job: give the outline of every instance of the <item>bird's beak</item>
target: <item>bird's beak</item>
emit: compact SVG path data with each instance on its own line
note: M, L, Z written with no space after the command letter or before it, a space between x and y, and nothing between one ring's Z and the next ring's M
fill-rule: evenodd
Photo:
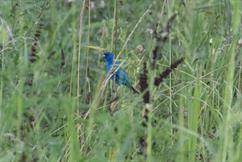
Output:
M101 62L105 62L105 61L104 57L102 57L100 58Z
M101 59L102 62L105 62L105 56L106 55L102 54L100 59Z

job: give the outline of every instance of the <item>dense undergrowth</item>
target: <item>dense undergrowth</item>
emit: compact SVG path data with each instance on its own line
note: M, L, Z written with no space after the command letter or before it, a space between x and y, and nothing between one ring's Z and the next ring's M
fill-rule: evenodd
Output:
M241 105L242 74L241 35L241 2L237 0L203 0L199 1L189 0L155 0L151 1L133 0L107 0L103 1L77 0L6 0L2 0L0 7L0 136L0 162L17 161L67 161L76 162L80 161L101 162L113 161L188 162L242 162L242 134L241 124L242 118ZM118 60L122 62L135 86L141 93L135 94L124 86L117 86L110 81L105 80L105 65L102 59L102 52L99 48L115 52Z

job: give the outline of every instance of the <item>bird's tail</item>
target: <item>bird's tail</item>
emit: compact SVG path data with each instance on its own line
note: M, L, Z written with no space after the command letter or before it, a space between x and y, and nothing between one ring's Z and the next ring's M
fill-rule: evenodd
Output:
M130 90L131 88L133 92L138 94L141 93L132 86L130 86Z

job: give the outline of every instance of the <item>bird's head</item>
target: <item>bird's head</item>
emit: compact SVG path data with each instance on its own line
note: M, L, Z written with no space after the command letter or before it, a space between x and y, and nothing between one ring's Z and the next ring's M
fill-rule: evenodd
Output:
M109 63L113 63L114 59L114 53L110 52L104 52L103 56L104 56L105 61Z

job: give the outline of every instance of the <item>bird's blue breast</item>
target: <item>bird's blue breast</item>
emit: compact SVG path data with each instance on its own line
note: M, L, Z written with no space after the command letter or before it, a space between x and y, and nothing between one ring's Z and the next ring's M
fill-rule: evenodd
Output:
M115 80L116 83L119 84L119 74L120 72L119 71L120 67L118 67L120 63L121 62L115 62L115 66L113 69L113 63L107 62L106 65L106 69L109 75L110 73L111 75L111 80ZM117 68L119 69L116 69Z
M116 61L114 64L113 61L106 61L106 69L109 74L111 73L111 77L110 79L115 81L116 84L120 85L131 86L131 82L130 82L126 71L120 67L120 63L121 63L120 61ZM114 68L112 67L115 66ZM116 69L117 68L119 69Z

